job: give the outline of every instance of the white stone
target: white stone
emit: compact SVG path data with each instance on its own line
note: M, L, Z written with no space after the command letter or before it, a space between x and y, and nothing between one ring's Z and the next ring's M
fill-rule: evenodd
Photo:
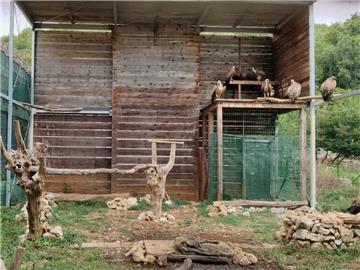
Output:
M250 215L251 214L247 211L246 211L242 213L242 217L243 216L249 217Z
M360 229L353 229L354 235L358 237L360 237Z
M304 229L299 229L293 234L293 238L296 239L303 240L307 239L307 236L310 232L308 230Z
M342 240L338 239L334 241L334 242L336 246L341 246L342 242Z
M44 238L54 239L57 239L57 236L51 233L47 232L42 235Z
M324 241L324 236L323 236L320 234L313 233L309 232L306 236L306 240L307 239L314 242L320 242Z
M63 238L63 232L61 227L59 226L53 226L55 227L50 227L49 233L53 234L54 235L58 238Z
M296 226L297 228L310 230L313 227L314 223L310 218L304 217L299 218L296 222Z
M330 234L330 230L328 229L323 228L321 224L322 223L317 223L319 224L315 224L312 230L312 232L317 233L324 235L328 235Z
M126 207L127 209L137 206L137 198L133 197L129 197L128 199L127 197L126 203Z
M349 242L353 240L354 234L352 230L350 229L348 229L342 226L339 226L339 231L341 238L343 242Z

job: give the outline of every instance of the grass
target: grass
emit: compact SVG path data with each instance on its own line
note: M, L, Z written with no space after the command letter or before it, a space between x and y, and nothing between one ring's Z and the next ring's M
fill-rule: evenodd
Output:
M345 212L348 207L349 207L351 203L358 194L360 189L360 186L354 185L355 186L339 188L334 187L334 188L323 192L318 195L318 206L317 206L319 210L327 212L332 211L336 211Z
M164 211L168 211L172 209L178 208L182 206L191 204L190 202L173 197L171 200L173 204L169 205L164 202L163 202L162 206L162 210ZM148 211L151 209L149 204L144 200L138 200L138 201L137 205L130 208L129 209L129 210L134 211L139 211L143 212Z
M344 270L342 269L352 270L359 269L360 261L360 247L354 249L342 250L314 249L304 249L298 248L292 245L289 245L278 248L270 249L257 249L257 252L263 254L265 258L273 262L286 269L292 266L299 270L305 269L320 270Z
M343 177L348 179L353 183L351 184L356 185L360 186L360 173L358 172L353 172L348 170L343 166L342 165L336 166L334 165L329 167L332 174L337 177Z

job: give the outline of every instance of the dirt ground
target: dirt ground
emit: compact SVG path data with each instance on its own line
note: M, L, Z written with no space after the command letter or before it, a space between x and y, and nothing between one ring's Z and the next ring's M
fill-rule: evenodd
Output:
M106 249L105 260L112 264L125 264L136 268L153 269L173 269L174 264L169 264L167 268L160 268L156 266L144 266L141 264L136 265L130 258L125 258L124 253L130 248L129 243L136 241L147 239L152 240L167 240L174 239L179 236L196 239L220 240L226 242L233 242L245 247L244 251L254 252L245 248L248 247L263 247L261 243L251 239L251 232L242 228L233 226L227 226L223 224L210 222L205 218L199 215L196 208L192 206L183 206L166 212L177 218L174 224L155 222L141 221L136 218L142 211L128 211L110 210L106 213L108 222L106 228L94 231L81 231L86 234L86 238L94 241L117 242L124 248L114 250ZM215 265L193 264L192 269L196 270L215 269L272 269L283 269L278 266L264 259L261 255L256 253L259 260L257 264L246 267L242 267L234 264L226 265ZM97 213L92 213L87 216L88 220L100 218L101 214Z

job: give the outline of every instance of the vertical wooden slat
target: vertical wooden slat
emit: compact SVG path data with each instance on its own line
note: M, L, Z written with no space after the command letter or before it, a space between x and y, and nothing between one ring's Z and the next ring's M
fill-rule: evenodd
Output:
M204 199L208 182L207 171L207 151L208 147L207 136L207 119L206 115L202 115L202 145L201 164L201 171L202 173L201 182L200 199Z
M218 156L217 167L217 200L223 200L223 121L223 108L219 105L217 108L217 129L218 143L217 152Z
M301 200L306 200L307 196L307 189L306 185L307 179L307 170L306 166L307 162L306 143L306 113L305 109L301 109L300 114L300 166L300 192Z
M156 142L152 142L152 164L157 164L157 149Z
M213 112L209 112L208 115L208 141L209 149L208 154L210 154L211 150L210 152L210 148L212 145L212 139L214 128L214 114Z

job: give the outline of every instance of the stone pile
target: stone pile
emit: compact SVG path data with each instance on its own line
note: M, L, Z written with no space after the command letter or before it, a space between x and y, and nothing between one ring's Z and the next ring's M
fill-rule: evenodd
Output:
M53 216L53 208L57 206L52 195L44 192L40 200L41 214L40 218L41 224L43 228L43 237L47 238L58 239L63 239L63 232L61 227L57 226L51 227L48 223L48 219ZM24 235L19 236L20 241L25 241L27 237L29 230L28 220L27 203L21 208L20 213L16 214L15 221L19 223L19 222L26 221L26 231Z
M107 202L107 206L111 209L118 210L125 210L125 211L133 207L135 207L138 205L138 201L136 197L123 198L117 197L119 198L114 198L114 199Z
M347 248L352 247L356 241L360 241L360 215L355 215L331 212L329 213L324 213L313 211L308 207L304 206L294 210L287 211L283 218L283 226L277 234L278 237L287 243L293 243L300 247L306 247L317 248L321 247L330 249Z
M208 207L208 216L212 217L217 216L237 215L244 216L249 216L252 214L250 213L269 211L277 215L281 215L285 213L286 209L284 208L277 208L255 207L248 207L248 208L240 206L233 206L225 205L223 202L219 201L214 201L213 204Z
M138 220L152 221L159 222L163 222L174 223L175 219L175 217L167 213L161 213L163 214L159 217L157 217L150 211L146 211L148 212L143 212L138 216Z
M43 195L40 200L41 214L41 222L44 223L49 218L53 215L52 211L54 207L58 206L57 205L53 198L51 194L45 193L43 193ZM16 214L15 221L19 223L20 222L29 220L28 219L28 213L26 208L27 206L27 201L22 208L21 207L20 213Z

